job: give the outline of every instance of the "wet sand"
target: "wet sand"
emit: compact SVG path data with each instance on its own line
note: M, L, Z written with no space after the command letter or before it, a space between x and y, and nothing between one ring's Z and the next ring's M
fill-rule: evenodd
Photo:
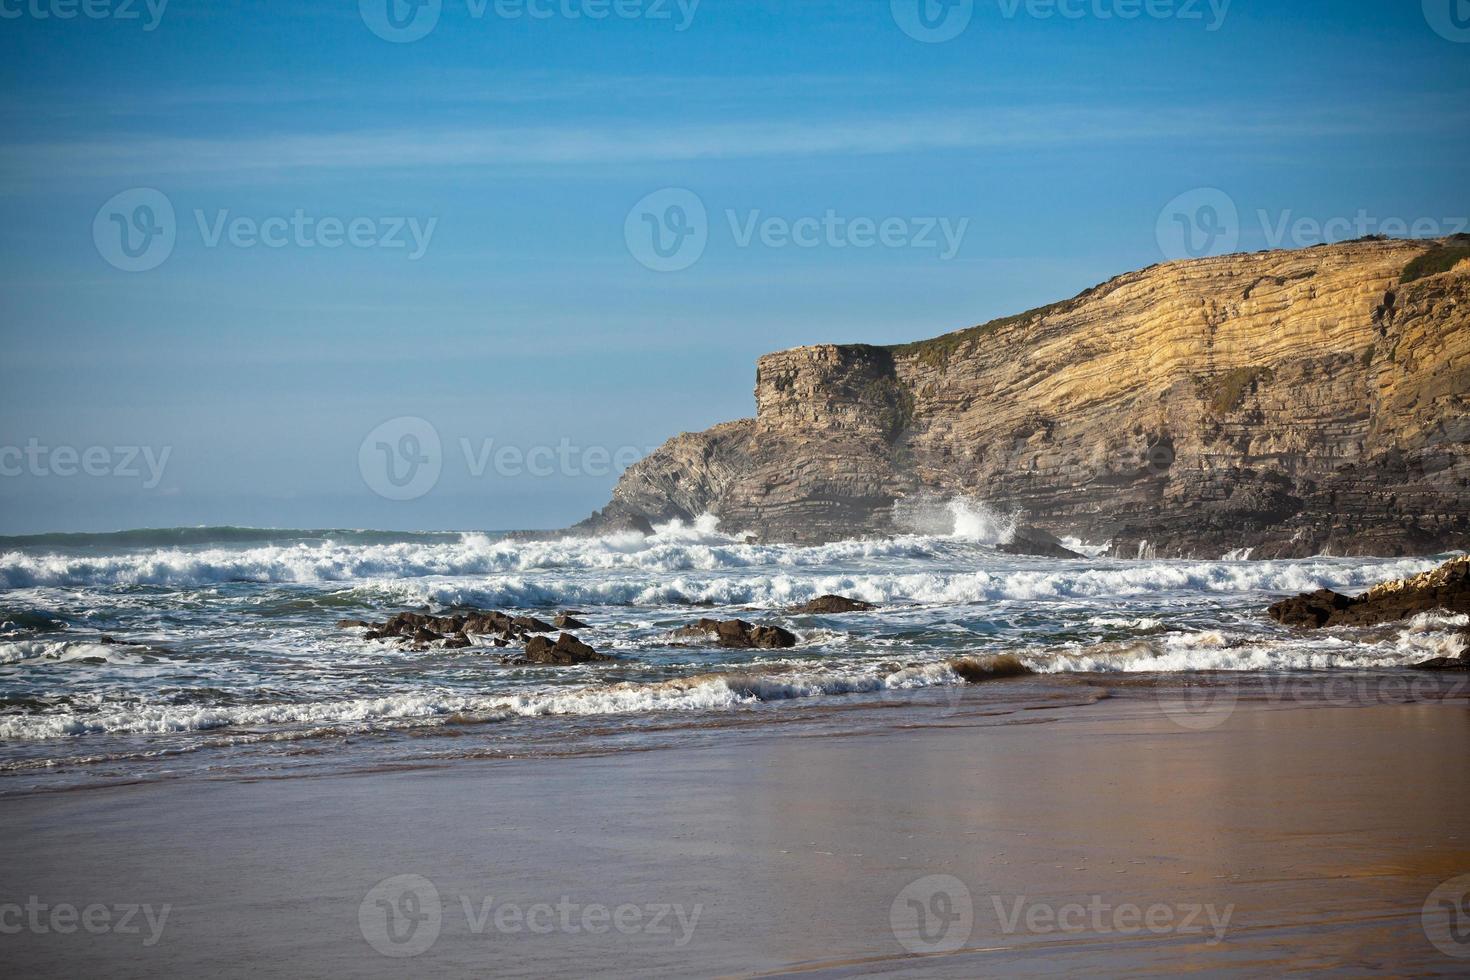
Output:
M1464 702L1346 707L1240 703L1218 726L1194 731L1151 700L1112 699L1062 714L1036 711L1033 723L981 726L953 717L871 735L745 735L725 744L578 758L468 762L431 770L247 781L186 780L0 799L5 870L0 882L0 950L9 976L505 976L674 975L931 976L1224 973L1271 975L1306 969L1418 975L1470 973L1470 900L1457 920L1460 884L1432 892L1470 870L1469 712Z

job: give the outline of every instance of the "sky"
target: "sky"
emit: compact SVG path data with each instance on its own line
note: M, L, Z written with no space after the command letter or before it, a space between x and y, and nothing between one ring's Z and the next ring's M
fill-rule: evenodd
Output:
M928 337L1071 296L1112 276L1164 260L1383 234L1427 237L1464 231L1470 200L1470 0L852 0L299 0L0 0L0 534L208 524L446 530L564 527L604 504L621 468L674 434L753 414L755 358L771 350L822 342L896 343Z

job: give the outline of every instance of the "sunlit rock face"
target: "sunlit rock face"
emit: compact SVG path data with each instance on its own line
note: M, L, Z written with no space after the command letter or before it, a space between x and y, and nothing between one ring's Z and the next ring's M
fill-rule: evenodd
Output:
M903 501L968 497L1057 534L1113 543L1115 553L1214 557L1249 548L1253 557L1424 553L1470 546L1470 261L1424 275L1465 242L1367 240L1295 251L1264 252L1165 264L1118 277L1065 302L926 341L897 346L821 345L768 354L757 362L756 417L676 437L625 473L608 508L582 525L593 530L716 513L726 531L745 531L767 540L811 542L902 531Z

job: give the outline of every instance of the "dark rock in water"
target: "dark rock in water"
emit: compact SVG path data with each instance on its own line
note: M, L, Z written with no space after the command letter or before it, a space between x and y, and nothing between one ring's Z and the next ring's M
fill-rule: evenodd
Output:
M1310 628L1320 628L1332 621L1334 616L1350 608L1355 601L1351 598L1328 589L1321 589L1278 602L1269 607L1268 612L1272 618L1286 625Z
M1016 529L1010 542L997 546L1000 551L1007 554L1067 559L1081 559L1086 557L1065 547L1059 539L1044 530L1028 527L1021 527Z
M363 620L357 619L344 619L338 621L336 625L340 628L372 628L373 624Z
M567 531L572 534L590 536L630 532L651 535L655 533L651 522L642 514L620 505L616 500L602 510L594 513Z
M1327 590L1305 594L1273 604L1268 611L1272 617L1283 624L1313 628L1325 626L1368 626L1397 621L1418 614L1442 609L1452 613L1470 613L1470 555L1446 562L1438 568L1407 579L1384 583L1357 597L1349 597Z
M462 629L467 633L487 635L497 633L504 634L513 631L513 620L504 613L491 611L466 616Z
M764 625L755 625L739 619L724 621L704 618L695 623L675 631L675 637L714 637L720 647L773 649L794 647L798 637L783 628Z
M600 662L613 661L614 657L600 653L570 634L562 632L554 643L548 637L537 635L528 642L523 659L522 657L512 662L520 664L572 665L588 662Z
M1459 657L1439 657L1413 665L1413 669L1439 671L1470 671L1470 660L1463 656Z
M555 617L554 623L557 628L562 629L585 629L592 628L587 624L577 619L569 613L562 613Z
M836 614L867 611L876 608L873 604L863 601L832 594L828 594L817 598L791 610L792 614L805 615Z
M513 626L521 630L532 633L553 633L557 628L532 616L518 616L512 622Z
M442 646L446 649L461 649L470 647L472 644L470 639L463 633L456 633L444 639Z

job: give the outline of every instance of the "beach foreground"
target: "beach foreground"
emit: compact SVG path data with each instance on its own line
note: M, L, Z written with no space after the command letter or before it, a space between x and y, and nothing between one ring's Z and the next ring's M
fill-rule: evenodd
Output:
M17 796L0 802L0 831L7 843L0 942L10 975L591 975L666 975L943 976L1156 973L1229 970L1261 975L1303 968L1463 976L1470 962L1470 838L1463 829L1470 775L1463 762L1470 715L1462 691L1444 700L1368 705L1242 700L1206 725L1183 725L1167 697L1119 697L996 726L981 709L873 715L873 734L732 733L728 742L592 757L460 762L440 768L281 779L169 781Z

